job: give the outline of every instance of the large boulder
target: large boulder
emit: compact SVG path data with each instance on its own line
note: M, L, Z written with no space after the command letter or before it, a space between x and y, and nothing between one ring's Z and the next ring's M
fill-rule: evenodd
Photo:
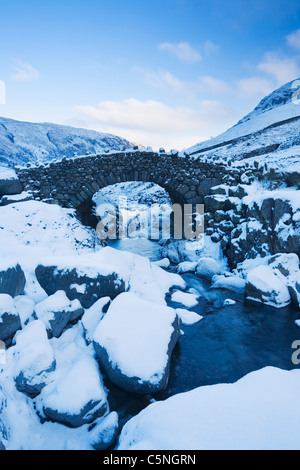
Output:
M55 293L36 305L34 310L36 317L42 321L45 325L49 336L59 337L68 323L77 319L83 315L84 311L78 299L71 301L69 300L64 291L60 290Z
M10 340L21 327L21 323L20 318L15 306L13 298L7 294L0 294L0 341L6 341Z
M89 308L100 298L106 296L114 298L120 293L125 291L125 281L110 267L106 265L102 265L95 262L93 266L91 264L85 265L78 265L80 262L78 257L78 264L75 258L71 259L67 257L65 260L62 256L57 262L57 264L51 264L51 259L48 264L42 264L38 265L35 271L38 282L48 295L52 295L59 290L65 290L67 297L71 300L78 299L84 308Z
M8 294L13 297L24 294L24 289L26 280L24 273L19 264L12 262L0 262L0 293Z
M171 354L180 334L180 326L181 322L175 310L169 307L144 300L132 293L122 293L113 301L104 317L100 322L94 334L93 345L100 364L112 382L127 391L144 394L159 392L165 387L168 379Z
M48 339L44 323L39 320L31 322L21 331L16 335L16 343L14 351L14 364L15 372L14 376L16 388L30 397L34 397L38 395L48 382L50 372L54 371L56 363L53 350Z
M64 424L72 428L81 426L92 422L106 413L108 409L107 398L98 366L96 361L90 356L85 355L72 364L66 373L61 374L44 388L38 398L37 406L39 411L43 413L47 419Z
M278 308L287 306L291 301L291 299L287 285L283 280L280 272L273 269L269 266L261 265L254 268L248 273L245 288L245 295L247 299L255 301Z

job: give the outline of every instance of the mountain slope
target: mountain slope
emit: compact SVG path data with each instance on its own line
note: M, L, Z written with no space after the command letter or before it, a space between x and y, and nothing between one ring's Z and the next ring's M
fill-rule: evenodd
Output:
M286 84L273 92L262 100L254 110L242 119L234 126L222 134L208 141L196 145L185 151L190 155L204 155L211 157L229 158L233 160L242 160L247 159L247 161L256 160L263 161L274 167L285 169L285 171L299 171L300 165L300 111L299 100L292 100L295 89L292 81Z
M0 166L11 166L23 164L28 162L35 163L38 161L44 162L65 156L70 157L75 155L73 154L100 153L107 149L112 150L120 150L132 146L128 141L120 137L109 134L101 133L94 131L47 123L33 123L17 121L10 119L0 117Z

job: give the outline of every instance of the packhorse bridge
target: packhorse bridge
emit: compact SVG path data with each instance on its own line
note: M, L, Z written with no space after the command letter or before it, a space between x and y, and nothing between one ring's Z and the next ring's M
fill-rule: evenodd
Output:
M58 161L36 166L29 166L25 168L16 168L17 175L25 191L31 191L34 197L39 200L53 200L64 207L74 208L83 213L91 203L92 196L100 189L109 185L130 181L152 182L158 184L168 192L173 203L185 204L192 204L203 203L204 197L209 193L210 188L221 183L227 175L232 184L238 184L240 177L239 171L219 162L207 162L191 157L181 157L177 154L160 152L159 153L139 150L128 151L97 155L93 155L71 158L63 158Z

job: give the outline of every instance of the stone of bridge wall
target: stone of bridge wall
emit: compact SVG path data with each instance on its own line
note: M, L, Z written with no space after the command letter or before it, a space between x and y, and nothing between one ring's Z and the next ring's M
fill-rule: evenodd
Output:
M142 151L127 152L81 157L70 159L64 158L60 161L34 167L22 168L15 168L25 191L32 191L35 198L40 200L52 198L62 206L77 208L92 197L95 192L108 185L129 181L135 181L154 182L165 188L169 193L173 203L203 203L204 198L209 192L210 188L221 183L225 180L230 183L235 184L239 183L240 177L239 171L231 168L221 163L208 163L192 158L163 153L158 153Z

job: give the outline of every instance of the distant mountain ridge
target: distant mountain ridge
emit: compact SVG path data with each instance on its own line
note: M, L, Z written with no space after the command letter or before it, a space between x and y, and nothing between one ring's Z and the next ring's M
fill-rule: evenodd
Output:
M211 158L219 158L230 159L237 162L246 159L250 162L256 160L266 162L271 166L293 172L300 170L300 106L298 100L293 100L293 95L296 89L294 85L299 81L294 80L277 89L261 100L257 107L232 127L220 135L208 141L202 142L184 151L189 155L204 156Z
M0 117L0 166L4 166L11 167L28 163L47 162L64 156L69 157L76 155L92 154L101 153L106 150L124 150L133 146L129 141L115 135L61 125L48 123L34 123L18 121Z

